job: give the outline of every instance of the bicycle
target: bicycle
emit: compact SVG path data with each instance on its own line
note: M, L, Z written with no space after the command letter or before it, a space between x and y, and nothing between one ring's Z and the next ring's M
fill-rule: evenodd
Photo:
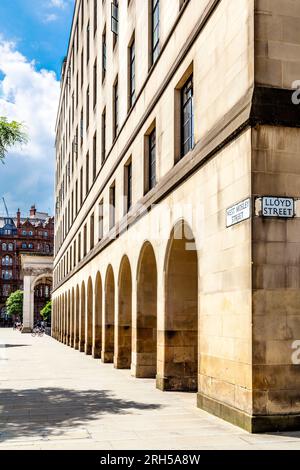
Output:
M43 337L45 332L45 329L42 327L37 327L33 328L31 335L34 337L38 336L39 337Z

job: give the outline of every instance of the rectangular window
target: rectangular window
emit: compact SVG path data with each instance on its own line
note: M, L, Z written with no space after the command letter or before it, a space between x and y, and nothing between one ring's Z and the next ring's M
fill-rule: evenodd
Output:
M106 158L106 108L105 108L102 114L102 126L101 124L102 132L102 137L101 141L102 147L101 156L102 164L105 162Z
M83 236L83 256L84 258L87 254L87 226L85 223L84 227Z
M74 264L73 265L74 269L76 266L76 240L74 240L74 244L73 255Z
M156 129L154 128L150 135L148 139L149 151L148 172L149 178L148 182L149 186L149 190L151 190L156 184Z
M82 0L81 3L81 29L83 28L84 22L84 4L85 0Z
M103 32L102 39L102 82L104 81L106 74L106 48L107 50L106 41L106 27L105 27Z
M90 117L90 94L89 85L86 92L86 129L90 128L89 127Z
M93 71L93 108L95 109L97 102L97 59L96 59L94 64Z
M79 233L78 238L78 262L82 261L81 260L81 233Z
M97 22L98 18L97 20L98 14L98 8L97 1L99 0L94 0L94 36L95 36L97 29Z
M125 215L131 209L132 205L132 162L131 160L125 165L124 172L124 189Z
M119 30L119 1L117 0L113 0L111 4L111 31L113 32L114 36L114 47L116 42Z
M87 64L89 63L90 53L90 23L88 22L86 34L86 54Z
M119 99L118 92L118 76L113 87L113 139L115 140L118 134L119 128L119 106L118 97Z
M90 249L91 251L94 247L94 214L92 214L90 218Z
M183 87L181 91L181 153L181 157L185 156L194 146L194 120L193 97L193 75L187 81Z
M80 175L80 207L82 206L83 202L83 169L81 166Z
M82 48L81 57L81 87L83 86L84 78L84 52Z
M76 179L75 188L75 213L77 216L78 210L78 182Z
M115 225L115 216L116 196L116 192L115 183L113 183L109 190L109 206L110 204L109 211L109 228L112 229Z
M159 55L160 51L159 40L160 42L160 11L159 0L151 0L151 61L151 65L155 63Z
M86 156L86 195L88 195L89 189L89 151Z
M76 108L77 110L79 99L79 75L77 71L76 78Z
M83 144L83 140L84 130L83 113L83 109L81 110L80 125L80 135L81 147Z
M95 132L93 139L93 182L95 181L97 173L97 132Z
M135 85L135 40L134 38L129 48L129 107L130 109L133 105L135 101L136 88Z
M103 239L104 229L103 225L104 221L104 212L103 199L99 204L99 209L98 207L99 215L99 221L98 236L100 242Z

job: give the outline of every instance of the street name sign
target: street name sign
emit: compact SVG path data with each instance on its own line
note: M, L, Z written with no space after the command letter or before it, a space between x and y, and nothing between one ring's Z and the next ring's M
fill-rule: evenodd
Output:
M247 200L242 201L227 209L226 214L226 224L227 228L228 228L250 218L251 202L250 198L246 199Z
M274 197L266 196L262 198L262 217L289 218L293 218L295 215L294 199L286 197Z

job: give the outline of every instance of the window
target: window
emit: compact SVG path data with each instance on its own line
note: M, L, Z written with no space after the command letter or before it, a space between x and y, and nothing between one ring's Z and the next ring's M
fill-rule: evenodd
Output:
M110 204L109 211L109 228L112 229L115 225L115 214L116 196L116 192L115 183L113 183L109 190L109 206Z
M106 73L106 28L105 26L102 36L102 81L104 81Z
M31 249L35 248L34 247L33 244L29 243L31 244L28 244L28 248Z
M159 45L160 35L160 30L159 32L160 24L160 23L159 0L151 0L151 65L153 65L156 61L159 55L160 51Z
M81 28L83 28L84 22L84 4L85 0L82 0L81 3Z
M83 236L83 256L84 258L87 254L87 226L85 223L84 227Z
M89 87L87 88L86 97L86 129L90 128L89 127L90 115L90 96Z
M97 29L97 17L98 15L97 0L94 0L94 36L95 36Z
M119 128L119 112L118 93L118 76L113 87L113 139L115 140L118 134Z
M113 0L112 4L111 5L111 29L113 33L113 47L115 47L117 41L119 30L119 1L117 0Z
M81 233L79 233L78 238L78 262L80 262L81 258Z
M13 251L14 249L14 247L12 243L9 243L8 246L8 251Z
M7 247L6 243L3 243L2 246L2 251L7 251Z
M2 266L12 266L13 262L12 257L7 255L6 256L2 258Z
M95 109L97 102L97 59L96 59L94 64L93 71L93 108Z
M76 180L75 187L75 213L77 216L78 210L78 180Z
M181 91L181 154L182 157L186 155L194 146L194 120L193 97L193 75L187 81L183 87Z
M92 214L90 218L90 249L91 251L94 247L94 214Z
M151 190L156 184L156 128L152 127L151 131L146 135L145 142L145 193Z
M5 280L11 280L13 278L13 274L11 270L3 270L2 273L2 279Z
M124 172L124 190L125 214L131 209L132 203L132 162L131 160L125 165Z
M22 243L21 247L22 245L22 249L27 249L27 244L26 243Z
M86 44L87 50L86 54L87 64L89 63L90 55L90 24L89 22L87 26L86 37Z
M93 138L93 182L95 181L97 173L97 131L96 131Z
M104 209L103 203L103 199L99 204L98 211L99 216L99 220L98 237L100 242L103 238L104 229L103 225L104 219L104 213L103 209Z
M76 240L74 240L74 244L73 255L73 266L75 269L76 265Z
M84 78L84 52L82 48L81 57L81 87L83 86Z
M83 109L81 110L80 125L80 131L81 147L83 144L83 137L84 129L83 131L84 126L83 121Z
M83 202L83 169L81 166L80 175L80 207L82 206Z
M86 156L86 195L88 194L89 190L89 151Z
M135 39L133 38L132 42L129 48L129 107L130 109L133 105L135 101L135 95L136 91L135 86Z
M102 131L102 136L101 140L102 140L101 144L102 144L101 156L102 164L105 162L106 158L106 108L105 108L102 114L102 126L101 124Z

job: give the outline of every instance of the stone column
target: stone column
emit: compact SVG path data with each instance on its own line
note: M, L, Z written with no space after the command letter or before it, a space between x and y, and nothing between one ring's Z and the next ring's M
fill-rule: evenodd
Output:
M32 279L30 275L24 275L24 284L23 307L23 326L22 333L31 333L33 327L34 313L33 315L34 303L34 292L31 286L32 282Z

